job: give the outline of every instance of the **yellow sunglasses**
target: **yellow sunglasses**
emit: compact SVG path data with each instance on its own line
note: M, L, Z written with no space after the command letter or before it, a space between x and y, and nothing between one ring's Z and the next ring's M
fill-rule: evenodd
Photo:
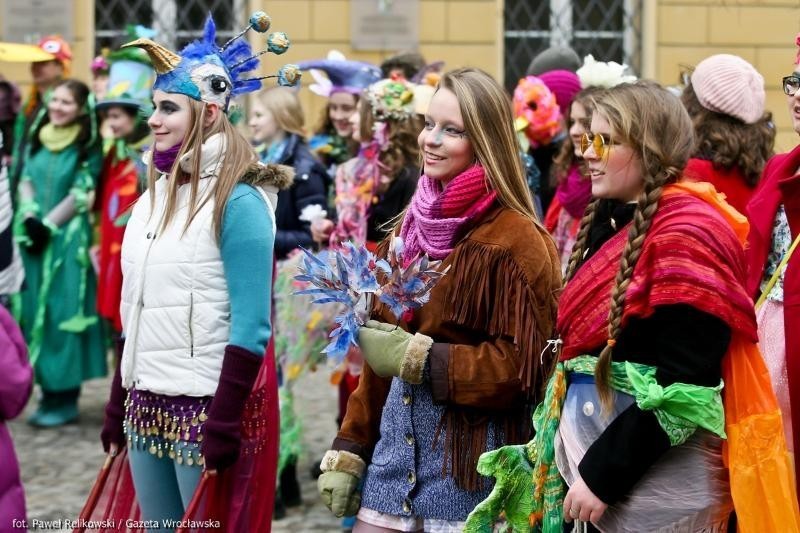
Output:
M606 156L612 145L619 144L614 142L604 134L595 134L590 132L586 132L581 136L580 147L581 153L584 153L592 146L598 158L602 158Z

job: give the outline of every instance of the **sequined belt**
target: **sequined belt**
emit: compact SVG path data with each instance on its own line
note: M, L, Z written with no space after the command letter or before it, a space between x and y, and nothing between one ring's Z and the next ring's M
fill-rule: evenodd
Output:
M203 424L207 419L207 409L212 397L169 396L133 389L129 393L125 405L126 409L125 432L130 446L140 450L146 450L160 458L166 455L180 464L193 465L203 465L204 461L200 451L200 444L203 439Z

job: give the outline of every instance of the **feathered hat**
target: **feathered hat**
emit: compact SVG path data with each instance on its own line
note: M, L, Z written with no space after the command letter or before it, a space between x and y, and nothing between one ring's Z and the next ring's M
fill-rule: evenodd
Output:
M268 35L266 48L255 55L243 35L251 29L264 34L270 27L272 21L266 13L259 11L250 16L249 26L220 47L216 44L216 26L210 14L206 22L202 39L193 41L177 54L147 38L141 38L122 46L143 48L149 55L157 76L153 89L173 93L183 94L196 100L216 104L227 111L230 98L261 89L261 79L276 78L281 86L294 86L300 81L300 71L296 65L286 64L274 75L258 77L244 77L259 67L259 55L269 52L279 55L289 49L290 41L284 32L275 32Z
M336 92L346 92L359 95L365 88L382 79L382 74L380 68L366 62L347 60L339 51L331 51L326 59L303 61L297 65L300 70L310 70L316 82L309 87L311 91L323 97L327 97ZM314 71L321 71L327 74L326 78Z

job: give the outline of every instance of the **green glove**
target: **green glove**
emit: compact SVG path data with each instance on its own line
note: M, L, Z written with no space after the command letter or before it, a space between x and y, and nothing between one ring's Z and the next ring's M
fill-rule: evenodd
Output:
M323 472L318 479L318 488L322 501L337 517L354 516L357 512L361 504L361 495L357 488L367 466L358 455L342 450L328 450L321 461L320 468Z
M361 493L357 491L359 482L359 478L349 473L345 472L330 471L322 473L318 479L318 487L321 498L323 502L336 517L340 518L344 516L355 516L359 509L361 504Z
M359 334L358 343L364 357L372 369L378 376L385 377L397 376L410 383L417 384L421 383L424 367L434 339L420 333L412 334L405 331L397 326L381 322L369 320L364 327L359 328Z
M494 476L496 480L495 486L488 497L474 508L468 517L464 529L465 533L480 533L492 531L502 512L514 533L531 532L530 518L533 511L533 468L531 460L531 442L527 445L508 445L481 455L477 467L478 472L485 476Z

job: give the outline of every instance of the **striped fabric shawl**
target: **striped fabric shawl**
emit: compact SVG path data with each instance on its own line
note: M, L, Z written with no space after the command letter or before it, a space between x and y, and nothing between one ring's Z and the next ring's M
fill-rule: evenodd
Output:
M781 416L764 361L759 351L754 306L745 289L746 273L744 246L749 228L746 219L727 204L709 183L679 183L666 188L646 238L625 298L622 325L631 317L648 317L657 305L686 304L724 320L732 329L731 343L722 364L726 440L723 446L723 461L728 468L731 494L737 514L739 531L746 533L761 531L800 531L800 511L794 482L792 461L786 447ZM557 326L564 342L561 360L567 360L602 347L606 341L611 292L628 233L625 229L610 239L579 270L566 286L561 298Z
M651 226L648 231L625 298L622 326L632 317L648 317L660 305L687 304L723 320L734 330L755 341L757 337L753 303L745 291L746 269L743 245L748 229L746 220L726 204L708 183L681 183L666 187ZM557 327L563 341L562 360L593 352L604 345L608 336L608 317L613 286L628 234L629 225L609 240L583 264L566 286L560 299Z

